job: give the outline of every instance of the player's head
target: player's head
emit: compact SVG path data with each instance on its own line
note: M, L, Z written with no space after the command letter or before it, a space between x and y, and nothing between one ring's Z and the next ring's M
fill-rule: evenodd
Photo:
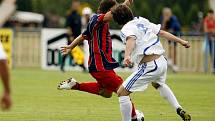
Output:
M71 9L74 10L78 10L80 6L80 1L78 0L72 0L72 2Z
M211 8L208 12L208 16L209 18L213 18L214 16L214 10L212 9Z
M98 10L98 13L103 13L104 14L108 12L109 10L110 12L110 10L113 6L117 4L116 0L101 0Z
M164 18L170 18L172 15L172 10L170 8L167 7L163 8L163 9L162 13Z
M118 5L112 9L112 13L114 21L120 25L124 25L128 22L132 20L133 20L134 16L132 11L128 6L121 4Z

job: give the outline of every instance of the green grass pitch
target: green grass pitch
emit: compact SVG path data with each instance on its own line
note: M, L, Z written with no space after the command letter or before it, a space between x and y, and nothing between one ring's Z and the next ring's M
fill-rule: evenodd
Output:
M72 72L63 73L56 71L43 71L39 69L16 69L12 71L12 90L13 106L10 111L0 111L0 121L121 121L121 116L119 110L118 99L116 95L109 99L105 99L99 96L77 91L60 91L56 89L57 84L62 80L66 79L72 76L79 81L94 81L88 73ZM188 74L168 74L167 82L173 90L180 103L185 109L191 113L193 121L215 121L215 76L208 74L190 73ZM144 112L146 121L182 121L176 114L174 110L159 94L156 90L149 86L149 88L144 92L132 94L132 98L138 109ZM125 79L130 73L118 73ZM0 86L0 87L2 91L2 86Z

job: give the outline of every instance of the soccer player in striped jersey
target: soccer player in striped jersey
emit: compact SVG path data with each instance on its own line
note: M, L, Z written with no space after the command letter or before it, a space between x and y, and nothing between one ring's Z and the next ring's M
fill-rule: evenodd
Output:
M129 95L133 92L140 91L144 91L150 83L159 91L162 97L163 97L173 106L177 113L185 121L191 121L191 116L181 107L172 91L169 87L165 82L166 81L167 65L167 61L163 55L165 51L160 41L159 37L163 37L168 40L171 40L175 42L179 43L186 48L190 48L189 42L175 36L167 32L160 29L161 25L157 25L142 17L135 17L129 7L125 5L118 5L112 10L113 20L124 27L121 30L121 37L124 43L126 43L125 56L123 63L128 66L133 62L139 65L139 68L130 75L122 85L117 92L120 102L123 121L131 121L130 117L131 107L132 107Z
M72 49L80 43L85 40L88 40L90 54L88 63L89 67L89 72L91 76L95 78L97 82L89 82L81 83L77 82L72 78L59 84L58 89L70 89L83 91L102 96L102 97L109 98L111 97L113 92L115 92L116 93L119 87L122 83L123 82L122 78L115 73L114 70L116 68L120 65L119 64L112 56L112 41L110 36L109 27L109 22L112 18L111 14L110 9L117 4L115 0L102 0L98 9L98 14L94 15L90 20L87 26L87 29L68 46L65 46L61 48L62 53L64 54L68 54L71 50ZM137 121L137 118L135 110L134 105L132 105L131 120L133 121ZM129 0L125 0L124 4L130 4ZM139 119L142 120L144 119Z

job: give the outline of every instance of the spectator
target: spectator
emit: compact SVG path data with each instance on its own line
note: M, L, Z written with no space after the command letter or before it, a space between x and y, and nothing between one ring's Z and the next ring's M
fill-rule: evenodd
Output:
M82 14L82 26L84 30L87 28L88 22L90 21L91 15L92 17L94 13L93 13L91 8L89 7L85 7L84 9L83 7ZM82 43L84 43L83 47L84 53L84 65L86 69L88 68L88 64L89 52L89 48L88 41L86 40Z
M163 10L161 19L162 29L172 33L173 34L177 36L180 34L181 27L179 22L176 16L172 14L172 12L170 8L164 8ZM175 72L178 70L177 64L176 66L177 62L176 60L177 58L177 51L175 50L177 50L176 46L177 48L177 43L175 42L169 41L168 52L168 65L172 67L174 73Z
M82 26L81 21L81 17L79 13L78 14L78 10L80 6L80 1L78 0L73 0L72 3L71 7L68 12L67 15L66 19L66 23L65 27L66 26L68 30L68 34L72 37L75 38L79 36L81 32L81 28Z
M207 15L204 20L204 31L207 35L208 42L209 46L210 54L212 56L213 68L213 72L215 75L215 17L214 12L211 8L211 10L209 10Z
M67 30L68 46L74 39L74 38L78 37L81 33L82 24L81 21L81 17L78 12L78 10L80 6L80 1L78 0L73 0L72 3L71 7L68 12L67 15L66 21L66 25L65 25L68 31ZM64 55L66 56L63 56L61 67L61 71L64 71L64 67L66 58L68 56ZM78 64L83 68L84 72L86 69L84 65L84 62L83 64Z
M82 27L85 28L86 28L88 23L90 19L93 14L92 9L88 7L84 7L86 8L83 8L82 13Z
M81 17L78 13L78 10L80 6L80 1L78 0L73 0L72 3L71 7L68 12L66 17L66 21L65 26L67 28L67 32L59 35L55 37L48 40L54 42L64 38L67 38L67 44L70 44L74 39L74 38L78 37L81 33L81 25L82 27L81 21ZM69 57L73 57L73 61L83 69L83 71L86 71L86 69L84 65L84 53L82 49L78 46L77 47L73 49L73 52L72 50L70 55L69 53ZM64 72L65 60L66 62L67 55L64 55L62 58L62 62L60 66L61 71Z

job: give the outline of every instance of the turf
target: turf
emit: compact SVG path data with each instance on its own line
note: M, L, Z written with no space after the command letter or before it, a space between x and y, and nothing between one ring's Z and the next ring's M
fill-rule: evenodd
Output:
M58 82L71 76L75 77L79 81L94 81L88 73L72 72L63 73L55 71L43 71L39 69L16 69L12 71L12 81L13 103L13 108L9 111L0 111L0 121L121 121L117 96L115 95L110 99L105 99L101 97L78 91L60 91L56 89ZM169 74L167 82L174 91L182 106L191 113L193 121L215 121L215 94L214 96L215 88L215 76L208 74L193 73L195 74ZM150 86L145 92L132 94L133 101L135 102L136 106L139 110L144 111L146 121L182 121L176 114L174 110L165 100L160 97L158 92ZM124 78L128 77L129 73L119 73Z

